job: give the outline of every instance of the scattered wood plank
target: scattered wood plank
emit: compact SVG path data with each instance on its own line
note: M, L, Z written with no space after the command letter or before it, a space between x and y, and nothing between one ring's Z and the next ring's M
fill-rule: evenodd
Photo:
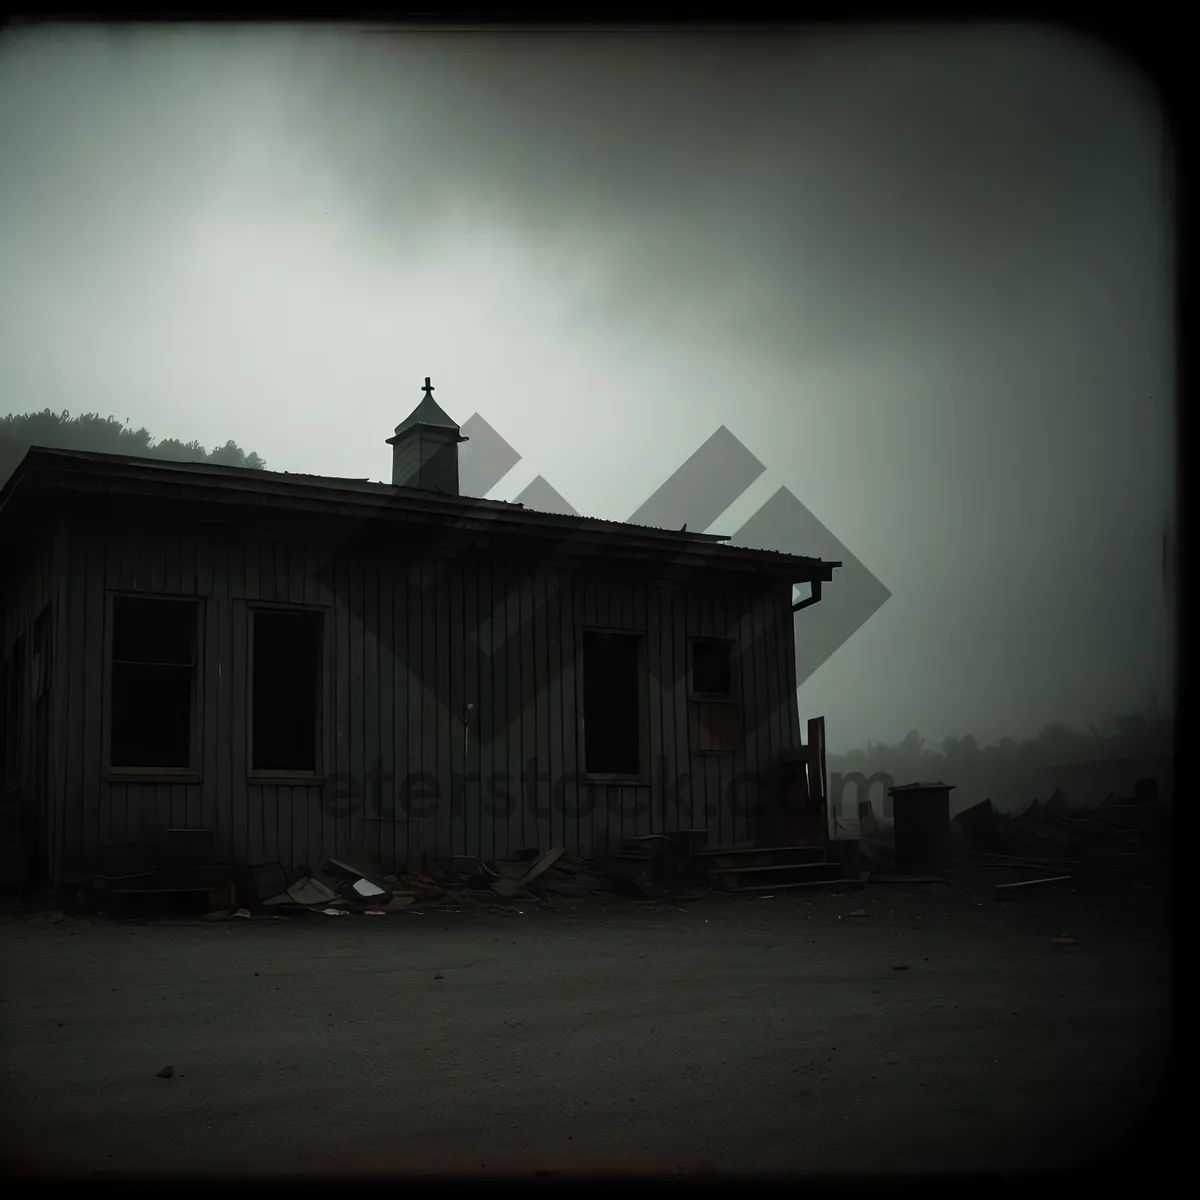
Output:
M960 873L993 871L1042 870L1046 869L1045 864L1037 864L1025 862L1001 863L984 862L980 862L949 868L946 873Z
M1071 879L1071 875L1062 875L1021 881L1014 883L996 885L995 890L998 895L1002 897L1008 896L1019 890L1036 886L1067 881Z
M983 861L1019 866L1058 867L1079 865L1079 860L1060 858L1028 856L1010 856L1001 854L983 853L967 853L962 856Z

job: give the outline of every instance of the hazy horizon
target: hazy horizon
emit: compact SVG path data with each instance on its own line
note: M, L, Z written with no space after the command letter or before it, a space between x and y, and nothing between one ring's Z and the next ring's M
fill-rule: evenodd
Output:
M1085 726L1154 698L1169 707L1172 656L1161 573L1161 533L1175 500L1172 198L1166 130L1150 85L1103 47L1056 29L975 25L774 35L359 33L330 29L24 28L0 38L0 287L4 411L98 411L169 438L257 450L272 469L387 478L391 428L418 403L425 375L456 421L480 413L523 457L491 495L511 499L540 473L584 514L624 520L721 424L767 468L711 529L731 535L780 487L788 487L890 590L893 596L800 690L801 717L824 714L833 750L905 736L1029 737L1050 720Z

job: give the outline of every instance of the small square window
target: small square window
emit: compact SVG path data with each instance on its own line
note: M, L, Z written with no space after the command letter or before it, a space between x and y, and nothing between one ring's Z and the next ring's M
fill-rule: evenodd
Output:
M696 639L691 644L691 692L695 696L729 698L733 693L732 643L724 640Z

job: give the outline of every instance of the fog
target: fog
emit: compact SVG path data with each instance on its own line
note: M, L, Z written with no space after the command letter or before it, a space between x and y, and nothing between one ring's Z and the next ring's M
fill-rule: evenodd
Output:
M491 494L511 499L540 474L581 513L625 520L721 424L767 468L711 529L732 535L781 487L788 487L891 592L891 598L801 688L801 715L825 714L832 748L921 734L1024 738L1050 721L1085 724L1169 695L1171 654L1161 569L1161 532L1174 503L1173 254L1168 137L1151 86L1109 50L1059 30L978 25L785 35L573 34L151 28L19 28L0 41L0 366L6 414L48 408L109 413L166 437L255 448L273 469L383 478L391 467L387 438L433 376L439 403L460 422L480 413L523 457Z

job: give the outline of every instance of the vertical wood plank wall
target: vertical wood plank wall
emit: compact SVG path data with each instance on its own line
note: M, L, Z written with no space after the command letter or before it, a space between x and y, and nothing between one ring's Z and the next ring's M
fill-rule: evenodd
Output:
M63 698L66 692L68 671L66 612L61 600L66 565L64 555L65 545L58 533L59 522L47 519L37 551L16 562L5 562L0 583L0 661L8 661L19 636L25 638L22 690L24 706L14 733L21 744L25 779L4 788L4 801L26 802L26 792L32 780L33 730L35 699L33 692L33 638L35 621L50 606L50 623L49 762L40 818L42 824L41 839L47 859L42 865L53 874L61 868L54 850L62 841L63 799L68 765L57 750L63 746L65 734Z
M790 588L784 584L748 605L723 590L682 590L585 571L527 570L483 559L412 562L218 525L186 531L76 517L57 544L58 570L46 559L43 588L59 579L58 730L61 769L56 822L60 872L88 869L98 847L138 840L163 827L213 827L222 853L237 863L319 864L327 856L362 857L392 869L459 854L494 859L523 848L561 846L586 856L617 847L625 837L677 828L707 828L714 845L752 840L759 785L748 781L729 797L739 778L765 773L782 750L800 741L792 658ZM118 589L202 598L199 783L116 782L105 779L101 733L106 677L103 655L107 593ZM322 783L264 783L248 779L248 605L256 601L319 605L327 610ZM649 785L579 783L578 660L581 628L592 625L644 634L647 672L645 735ZM685 667L690 636L735 638L745 738L735 754L692 753ZM451 702L440 706L426 680Z

